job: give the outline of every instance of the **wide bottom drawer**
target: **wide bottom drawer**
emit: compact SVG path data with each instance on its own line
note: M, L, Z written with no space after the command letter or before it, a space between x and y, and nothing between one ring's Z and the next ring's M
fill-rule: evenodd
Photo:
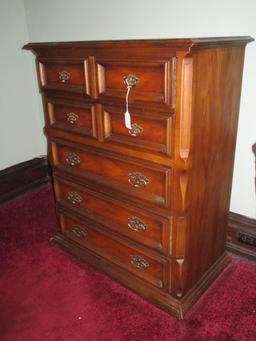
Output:
M100 231L96 228L88 227L88 224L77 218L71 217L66 214L59 213L61 225L61 230L64 235L81 245L123 268L124 268L146 281L159 288L164 289L168 288L168 261L162 257L150 253L132 245L125 241L120 240L114 236L103 231Z

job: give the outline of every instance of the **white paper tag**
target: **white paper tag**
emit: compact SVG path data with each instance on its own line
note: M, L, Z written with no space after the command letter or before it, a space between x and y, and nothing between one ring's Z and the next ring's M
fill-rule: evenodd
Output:
M125 125L127 129L131 129L132 128L131 125L131 117L129 112L128 109L125 113Z

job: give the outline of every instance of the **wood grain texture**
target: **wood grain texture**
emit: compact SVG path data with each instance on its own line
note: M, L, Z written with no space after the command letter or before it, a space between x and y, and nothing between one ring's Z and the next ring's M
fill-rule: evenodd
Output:
M188 187L189 207L189 221L190 237L188 249L189 266L188 286L193 285L203 274L220 256L225 248L226 230L229 208L232 177L239 107L244 53L244 49L240 47L234 47L226 49L215 49L193 52L193 65L195 77L193 81L192 145L191 173ZM201 256L207 253L207 257Z
M175 316L181 317L229 261L225 251L226 230L230 197L245 45L253 39L249 37L227 37L221 38L88 42L32 43L23 48L33 50L37 58L38 73L45 111L45 132L48 136L50 161L53 168L54 184L61 229L55 239L61 247L91 263L128 287ZM124 127L125 98L127 89L123 79L128 75L137 76L137 81L130 90L129 109L135 128L129 130ZM134 229L129 229L128 221Z
M37 53L46 51L49 53L57 55L56 48L61 49L76 48L80 53L80 48L84 48L88 49L93 48L101 48L105 50L109 48L139 48L137 47L150 49L159 48L172 48L178 51L181 50L192 50L197 49L239 46L244 46L255 39L249 36L232 36L230 37L214 37L196 38L170 39L148 39L126 40L111 40L99 41L55 42L35 43L31 43L24 45L23 49L31 50ZM157 54L161 55L161 51Z
M91 93L90 94L89 76L88 72L89 66L88 64L89 62L87 58L78 60L69 58L65 60L56 58L41 58L37 60L38 62L39 78L42 89L55 90L72 92L77 93L81 93L85 95L90 97ZM63 73L65 76L61 77Z
M64 141L54 140L55 142L51 145L53 150L53 167L59 169L72 173L79 177L83 177L104 186L113 188L117 191L120 191L130 195L156 204L160 206L170 207L170 200L169 189L171 185L171 169L166 167L140 161L141 160L131 159L126 157L108 153L103 153L99 150L95 150L68 143ZM81 161L77 164L72 166L67 161L67 157L70 153L74 153ZM133 174L146 181L144 186L144 184L136 186L130 179Z
M140 128L140 132L134 134L131 128L129 131L123 124L123 107L114 107L103 105L101 109L104 130L103 128L104 142L120 145L119 144L129 147L134 147L142 149L142 151L159 152L170 156L172 155L173 141L173 123L172 116L162 112L158 112L147 110L146 112L136 109L132 109L132 125L136 124Z
M47 113L48 123L51 126L55 129L57 129L94 138L97 138L96 117L95 106L86 103L80 102L82 103L51 97L45 99Z
M110 233L105 233L105 230L99 229L91 224L90 226L76 217L76 218L61 214L60 219L62 233L68 238L103 257L122 268L126 269L134 275L159 288L162 288L165 292L168 287L167 277L168 269L168 262L165 258L132 245L124 240ZM86 232L82 237L73 232L74 228L78 226ZM131 261L133 260L132 256L139 256L138 264Z
M171 255L171 245L166 237L170 235L171 223L171 216L169 219L158 215L152 212L148 212L144 210L125 202L121 201L80 185L57 176L55 176L54 184L57 203L62 207L72 210L81 214L89 220L99 224L110 230L115 231L122 235L127 237L131 240L138 242L151 248L167 255ZM129 227L129 218L135 218L142 223L145 228L144 230L135 230ZM69 195L70 192L77 193L82 199L82 201L78 203L74 203L70 200Z

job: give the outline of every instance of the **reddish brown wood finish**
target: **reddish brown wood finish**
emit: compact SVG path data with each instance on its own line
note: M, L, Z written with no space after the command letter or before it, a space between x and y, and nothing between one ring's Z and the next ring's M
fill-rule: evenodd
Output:
M203 274L221 255L225 249L226 231L229 208L236 137L244 56L244 49L240 47L232 47L228 49L219 49L205 50L200 53L196 52L193 57L195 77L193 87L193 93L192 151L193 155L190 182L188 188L189 218L188 229L190 230L189 251L193 258L189 265L190 271L188 283L195 283ZM207 257L201 256L207 253Z
M123 78L128 75L131 74L138 78L138 82L131 92L130 97L130 102L145 102L148 104L152 102L164 106L168 106L172 103L171 98L172 83L171 81L172 77L171 73L175 59L170 58L166 60L151 60L147 59L142 61L136 61L121 59L118 60L114 59L96 59L96 71L98 95L101 100L108 100L108 98L121 99L125 98L126 89L124 86Z
M83 102L79 103L74 103L67 100L55 98L47 98L47 114L49 123L54 129L58 129L95 138L97 138L96 117L95 106Z
M103 229L98 229L94 226L93 230L82 222L74 218L70 218L66 215L60 215L61 229L64 235L98 254L99 255L121 267L127 269L137 276L142 278L151 284L165 290L168 288L168 279L167 275L168 271L168 262L163 258L158 255L151 253L149 253L145 250L132 245L124 240L117 237L113 237L112 233L105 234ZM145 265L138 263L133 264L131 256L139 256L141 259L146 261ZM80 227L84 233L77 235L74 230L75 227Z
M42 88L52 90L57 90L81 93L85 93L86 95L90 96L89 78L88 63L88 59L81 60L77 60L67 59L67 60L40 58L42 59L38 59L38 65L40 76L40 83ZM67 75L62 77L62 73L64 73Z
M180 318L224 267L228 261L225 251L226 228L229 206L245 44L253 40L249 37L229 37L221 38L93 42L47 43L28 44L24 48L33 50L37 57L38 71L44 102L46 124L45 131L49 138L49 154L55 177L54 184L61 225L61 230L55 239L61 247L87 261L168 312ZM129 106L133 124L137 124L136 134L125 128L123 119L126 89L122 78L132 73L139 81L130 91ZM135 255L142 268L138 269L132 265L130 257ZM133 227L143 229L138 232L128 228L128 218ZM60 71L66 72L60 80Z
M83 188L77 184L67 181L56 176L54 182L56 199L60 205L75 211L81 214L91 220L123 235L131 239L167 255L171 255L171 244L168 238L171 226L170 219L165 218L155 214L138 208L124 202L105 195L87 188ZM132 229L132 225L129 229L129 218L134 218L134 217L142 223L146 230L140 230L140 231ZM82 201L78 203L72 203L69 197L69 192L77 193L82 199Z
M55 142L51 143L54 167L64 170L80 177L83 177L104 186L113 188L118 191L122 191L131 195L147 201L153 202L161 206L170 206L170 195L169 191L171 180L171 170L166 167L148 163L142 162L138 160L107 153L103 154L100 150L94 151L88 148L84 148L62 141L59 143ZM132 174L136 174L143 179L145 178L148 183L144 185L137 187L129 180ZM79 158L79 162L73 165L68 162L67 157L72 154Z
M132 124L138 125L141 131L137 133L131 129L129 130L123 125L123 107L111 107L106 105L102 107L103 126L104 128L103 136L106 143L120 144L125 145L131 148L134 147L153 152L160 152L171 156L173 144L172 116L166 114L161 112L156 112L148 110L145 112L141 110L132 109L132 116L133 119Z

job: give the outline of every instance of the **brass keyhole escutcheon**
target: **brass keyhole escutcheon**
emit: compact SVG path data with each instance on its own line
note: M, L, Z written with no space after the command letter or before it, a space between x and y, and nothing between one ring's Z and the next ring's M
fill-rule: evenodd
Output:
M59 74L59 78L62 83L66 83L70 78L70 73L64 70L62 71L60 71Z
M137 124L135 122L133 125L132 123L132 128L128 130L130 135L134 136L135 137L139 135L143 132L143 128Z
M71 113L66 114L67 120L69 123L73 125L76 124L79 118L79 116L73 112L69 112Z
M67 199L74 205L79 205L83 200L83 198L76 192L71 191L67 193Z
M139 81L139 78L132 74L129 74L123 77L124 83L126 85L127 89L128 87L131 88L136 85Z
M72 153L68 153L66 156L66 161L69 165L74 166L75 166L81 163L80 156L78 154L71 152Z
M75 236L81 239L84 239L86 237L88 233L85 229L78 225L73 225L72 230L73 234L75 234Z

